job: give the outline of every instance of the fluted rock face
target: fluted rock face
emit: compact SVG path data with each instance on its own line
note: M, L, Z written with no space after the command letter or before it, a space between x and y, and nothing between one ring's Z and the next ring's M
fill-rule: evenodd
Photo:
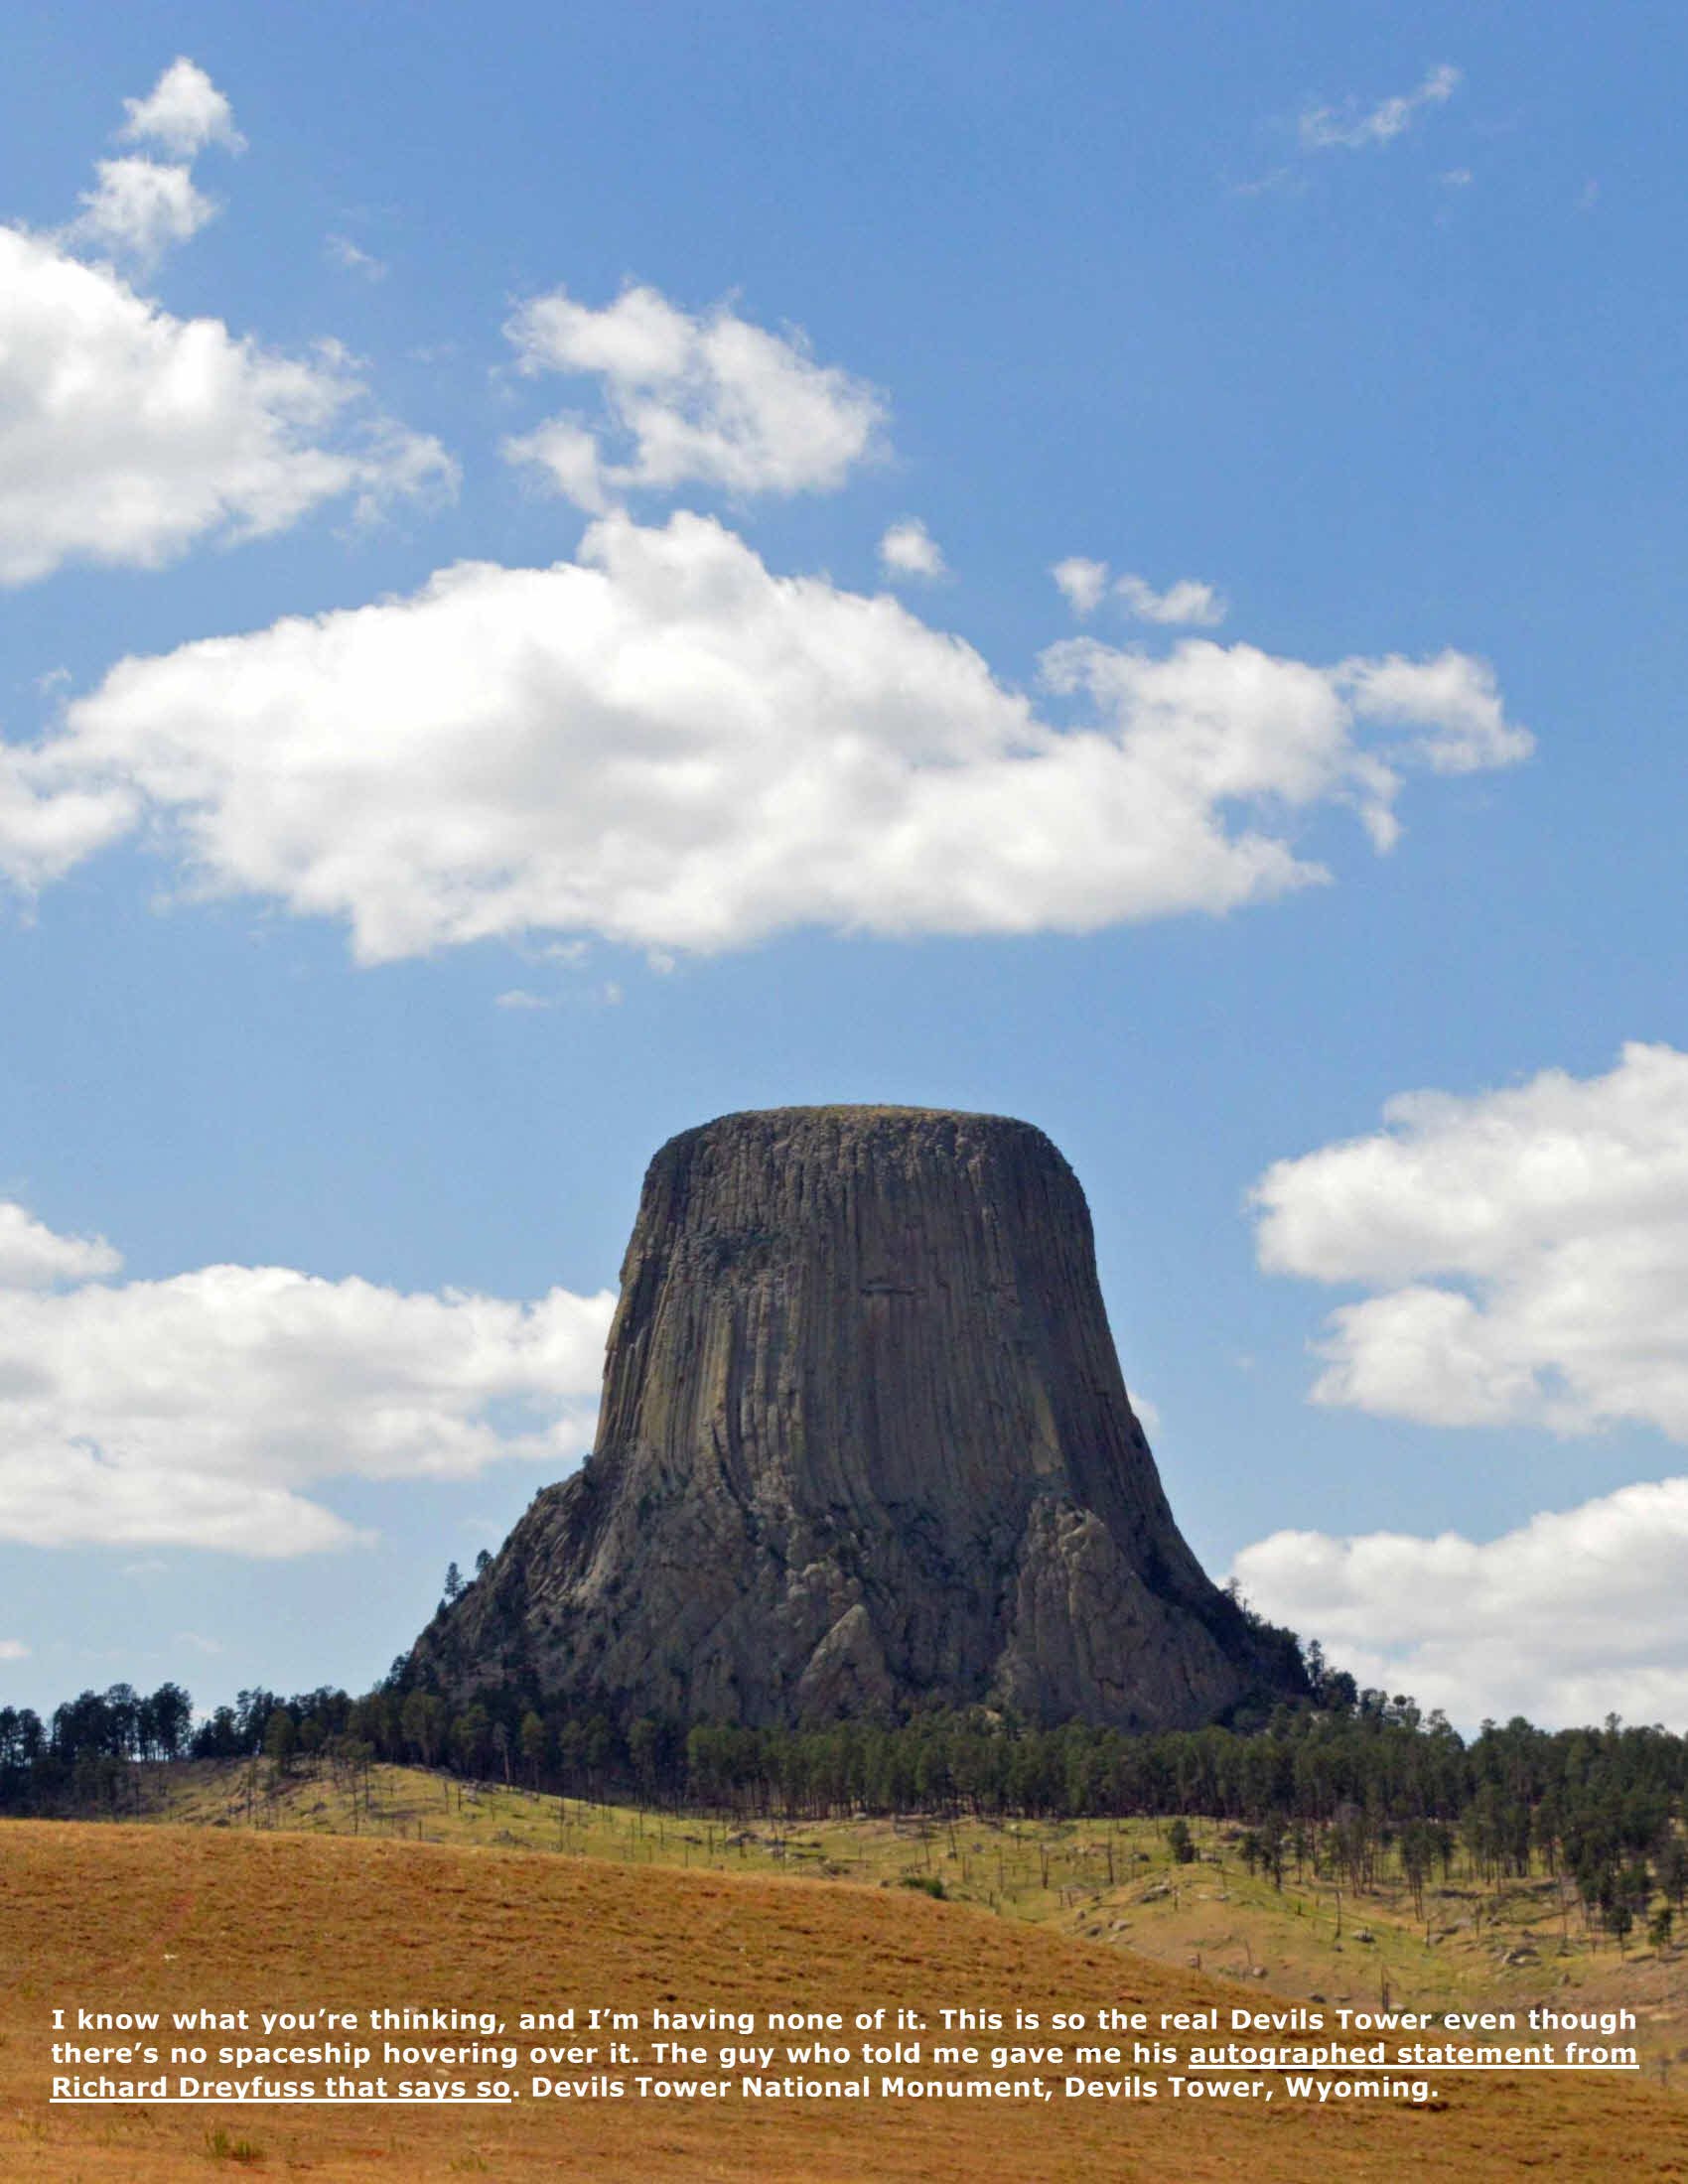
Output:
M1088 1209L1072 1171L1042 1132L1006 1118L907 1109L814 1108L732 1115L669 1141L651 1161L624 1270L596 1449L579 1474L539 1494L491 1568L418 1642L411 1673L455 1695L510 1678L586 1706L766 1724L926 1704L1007 1706L1041 1722L1081 1716L1126 1726L1196 1723L1281 1676L1235 1608L1204 1576L1176 1528L1119 1371L1096 1280Z

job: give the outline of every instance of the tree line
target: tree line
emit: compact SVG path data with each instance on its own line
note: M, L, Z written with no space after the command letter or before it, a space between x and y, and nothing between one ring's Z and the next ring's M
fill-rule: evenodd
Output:
M0 1707L0 1812L83 1813L134 1809L142 1790L141 1765L150 1762L166 1762L187 1756L193 1744L194 1709L191 1695L179 1685L168 1681L146 1696L127 1683L115 1684L102 1694L89 1691L56 1708L47 1724L31 1708Z
M520 1687L487 1691L463 1706L405 1682L405 1665L360 1699L329 1687L285 1698L255 1687L194 1725L192 1698L175 1683L143 1696L124 1683L66 1702L44 1723L31 1709L0 1708L0 1812L120 1815L140 1809L148 1766L183 1758L263 1760L279 1775L322 1765L353 1783L377 1762L409 1763L565 1797L614 1798L791 1824L892 1813L998 1820L1156 1817L1176 1828L1196 1817L1233 1824L1242 1860L1279 1884L1310 1867L1365 1892L1386 1868L1403 1876L1421 1909L1424 1884L1459 1858L1491 1886L1539 1872L1562 1875L1592 1917L1620 1941L1640 1923L1658 1939L1688 1895L1688 1739L1660 1728L1606 1724L1547 1733L1518 1716L1466 1742L1443 1716L1328 1670L1314 1647L1309 1654L1311 1702L1280 1706L1260 1725L1136 1733L1078 1722L1044 1728L980 1710L918 1713L906 1720L811 1721L788 1729L571 1709Z

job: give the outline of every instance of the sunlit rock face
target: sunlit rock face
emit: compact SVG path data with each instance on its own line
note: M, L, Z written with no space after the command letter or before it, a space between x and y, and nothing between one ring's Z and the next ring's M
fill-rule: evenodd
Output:
M577 1474L539 1494L490 1568L419 1639L409 1674L456 1697L504 1681L612 1712L765 1724L982 1704L1045 1724L1080 1717L1126 1727L1196 1724L1297 1679L1201 1571L1176 1527L1120 1373L1097 1282L1088 1209L1072 1170L1041 1131L1009 1118L927 1110L844 1106L733 1114L675 1137L651 1160L623 1273L595 1452Z

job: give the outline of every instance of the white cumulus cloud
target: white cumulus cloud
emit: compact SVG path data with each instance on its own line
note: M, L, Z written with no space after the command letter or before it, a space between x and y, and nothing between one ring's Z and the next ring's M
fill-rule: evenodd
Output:
M186 57L179 57L164 71L151 91L142 99L125 99L128 118L119 133L124 141L157 143L174 154L189 158L213 143L233 152L245 150L245 140L234 125L230 103L203 68Z
M333 1282L280 1267L211 1266L159 1281L102 1281L117 1262L107 1246L52 1236L18 1207L5 1205L0 1222L0 1537L36 1546L184 1545L272 1558L348 1544L356 1534L307 1489L324 1480L466 1477L511 1455L563 1465L589 1442L614 1297L555 1291L527 1304L454 1291L410 1296L353 1278Z
M73 560L151 568L167 563L201 540L236 541L285 529L325 502L352 494L365 508L392 496L451 489L456 469L436 440L408 432L372 411L361 383L344 355L331 346L304 360L269 351L213 319L179 320L105 267L81 262L52 240L0 226L0 585L26 584ZM0 775L0 828L7 789Z
M126 254L149 264L171 246L188 240L214 216L217 205L197 188L187 167L156 162L143 157L126 157L97 163L95 187L81 197L82 211L65 232L67 242Z
M0 587L34 581L72 561L156 568L204 540L230 542L284 529L327 501L349 495L364 517L395 498L454 490L457 469L435 438L410 432L375 410L345 351L329 341L303 358L271 352L212 318L182 321L128 283L108 258L147 264L200 229L217 208L195 185L189 167L134 154L100 162L79 215L56 236L0 225ZM241 149L225 97L195 63L178 59L144 100L131 100L123 137L191 156L211 143ZM0 766L0 858L10 833L39 827L40 814L18 815L19 794Z
M783 338L744 320L724 304L703 318L687 315L650 287L637 286L599 311L574 301L562 287L523 306L506 329L525 374L558 372L599 378L605 415L596 422L565 414L503 444L509 461L538 467L556 489L591 512L602 512L630 489L668 490L689 482L718 486L740 495L833 489L878 448L886 408L877 391L836 366L815 363L799 334Z
M947 572L942 551L918 518L906 518L892 524L881 537L878 552L882 567L891 575L938 578Z
M1461 69L1446 64L1433 67L1413 92L1389 96L1368 109L1351 97L1338 107L1327 105L1308 107L1299 118L1298 131L1303 150L1361 149L1385 145L1400 137L1425 111L1449 101L1462 81Z
M1262 1268L1376 1293L1330 1315L1314 1401L1448 1426L1532 1422L1562 1433L1584 1433L1620 1420L1649 1424L1678 1441L1688 1440L1688 1056L1666 1045L1628 1044L1610 1073L1586 1080L1548 1069L1524 1085L1463 1097L1419 1091L1389 1101L1382 1132L1274 1164L1253 1189Z
M1412 1694L1469 1728L1483 1714L1502 1719L1520 1713L1545 1726L1581 1724L1617 1711L1630 1720L1688 1727L1688 1627L1681 1610L1688 1583L1688 1477L1631 1485L1568 1511L1542 1513L1496 1540L1477 1543L1452 1532L1429 1538L1387 1532L1345 1539L1302 1531L1282 1531L1242 1551L1232 1571L1255 1608L1324 1644L1335 1666L1345 1668L1363 1685Z
M19 1661L29 1657L31 1650L28 1645L18 1639L0 1639L0 1661Z
M1118 579L1113 589L1135 618L1166 625L1217 626L1227 614L1226 602L1210 585L1196 579L1183 579L1158 592L1139 575L1127 574Z
M884 933L1085 931L1121 920L1232 908L1330 878L1293 846L1294 814L1351 805L1383 845L1404 765L1437 765L1446 737L1467 748L1494 703L1492 734L1473 762L1512 763L1530 740L1500 718L1487 669L1456 654L1423 668L1366 660L1322 667L1194 639L1157 662L1075 638L1046 654L1044 677L1083 718L1057 730L965 643L930 627L893 598L854 595L818 578L779 578L718 521L682 511L655 529L617 514L590 528L577 560L538 571L469 563L441 572L417 595L119 663L96 691L69 705L61 735L13 757L33 794L128 794L174 840L195 887L276 897L297 913L345 918L366 963L490 937L595 935L655 950L718 951L802 925Z
M64 233L68 244L128 256L148 265L170 247L192 238L215 213L218 206L194 184L189 163L203 149L213 142L235 152L245 149L227 100L202 68L184 57L167 68L146 98L125 100L128 120L118 134L122 141L158 146L177 157L169 162L138 154L98 162L94 189L82 195L80 213Z
M118 1272L122 1258L102 1237L82 1238L58 1235L15 1202L0 1200L0 1291L48 1288L62 1283L80 1282Z

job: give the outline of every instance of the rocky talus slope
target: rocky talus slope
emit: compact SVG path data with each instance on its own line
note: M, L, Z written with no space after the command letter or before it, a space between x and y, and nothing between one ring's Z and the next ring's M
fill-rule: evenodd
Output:
M674 1138L652 1159L623 1272L596 1449L580 1472L539 1494L490 1568L418 1640L409 1675L456 1698L508 1679L584 1706L752 1724L981 1702L1045 1723L1079 1716L1128 1727L1200 1723L1256 1692L1294 1688L1295 1672L1206 1578L1179 1533L1123 1383L1097 1283L1088 1210L1073 1172L1041 1131L1004 1117L891 1108L811 1108L733 1114Z

